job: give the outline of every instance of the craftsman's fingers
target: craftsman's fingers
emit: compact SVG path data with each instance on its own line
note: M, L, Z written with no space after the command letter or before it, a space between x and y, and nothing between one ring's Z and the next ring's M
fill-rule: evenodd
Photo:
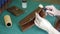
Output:
M40 25L40 23L39 14L37 13L35 13L36 17L34 22L39 25Z
M42 21L42 17L37 13L35 13L36 17L35 19L37 19L40 23Z
M40 20L39 19L41 18L39 14L37 13L35 13L36 17L36 19Z
M36 26L39 26L38 22L35 20L34 22Z
M40 24L40 21L37 19L35 19L36 23L39 24Z
M55 8L55 6L53 5L49 5L44 7L47 8L49 10L54 10Z
M54 16L54 12L49 10L46 10L46 11L50 16Z
M38 23L39 23L39 19L37 13L35 13L36 15L35 21Z
M54 14L54 12L49 10L46 10L47 14L48 13Z
M36 26L40 28L40 25L39 27L40 23L39 25L38 22L35 20L34 22Z

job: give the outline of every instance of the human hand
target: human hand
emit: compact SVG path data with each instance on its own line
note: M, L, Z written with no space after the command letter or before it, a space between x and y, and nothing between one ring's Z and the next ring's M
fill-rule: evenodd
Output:
M57 9L56 9L54 5L49 5L44 7L49 10L46 10L47 13L51 16L60 16L60 11Z
M50 23L49 21L39 16L39 14L35 13L36 17L34 22L36 26L46 31L50 34L57 34L55 33L60 34Z

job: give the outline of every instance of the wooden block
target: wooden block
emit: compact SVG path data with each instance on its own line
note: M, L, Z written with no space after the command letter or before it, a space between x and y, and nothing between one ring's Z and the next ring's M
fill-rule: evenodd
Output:
M20 24L22 31L24 31L30 28L34 25L35 13L36 12L40 14L42 18L43 17L44 19L45 15L45 12L42 10L44 9L42 9L38 7L38 8L31 13L22 20L21 19Z
M15 6L12 7L7 9L8 11L16 16L20 16L18 15L23 14L23 10L20 9Z

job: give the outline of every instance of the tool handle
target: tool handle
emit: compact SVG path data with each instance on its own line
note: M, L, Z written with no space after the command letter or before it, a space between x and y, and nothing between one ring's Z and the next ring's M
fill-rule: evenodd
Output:
M12 25L11 17L8 15L6 15L4 16L5 24L7 27L11 27Z

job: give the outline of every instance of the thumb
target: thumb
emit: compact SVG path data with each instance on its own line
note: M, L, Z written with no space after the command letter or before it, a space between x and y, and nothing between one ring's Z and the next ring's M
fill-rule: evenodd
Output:
M37 19L41 18L39 14L36 12L35 14Z

